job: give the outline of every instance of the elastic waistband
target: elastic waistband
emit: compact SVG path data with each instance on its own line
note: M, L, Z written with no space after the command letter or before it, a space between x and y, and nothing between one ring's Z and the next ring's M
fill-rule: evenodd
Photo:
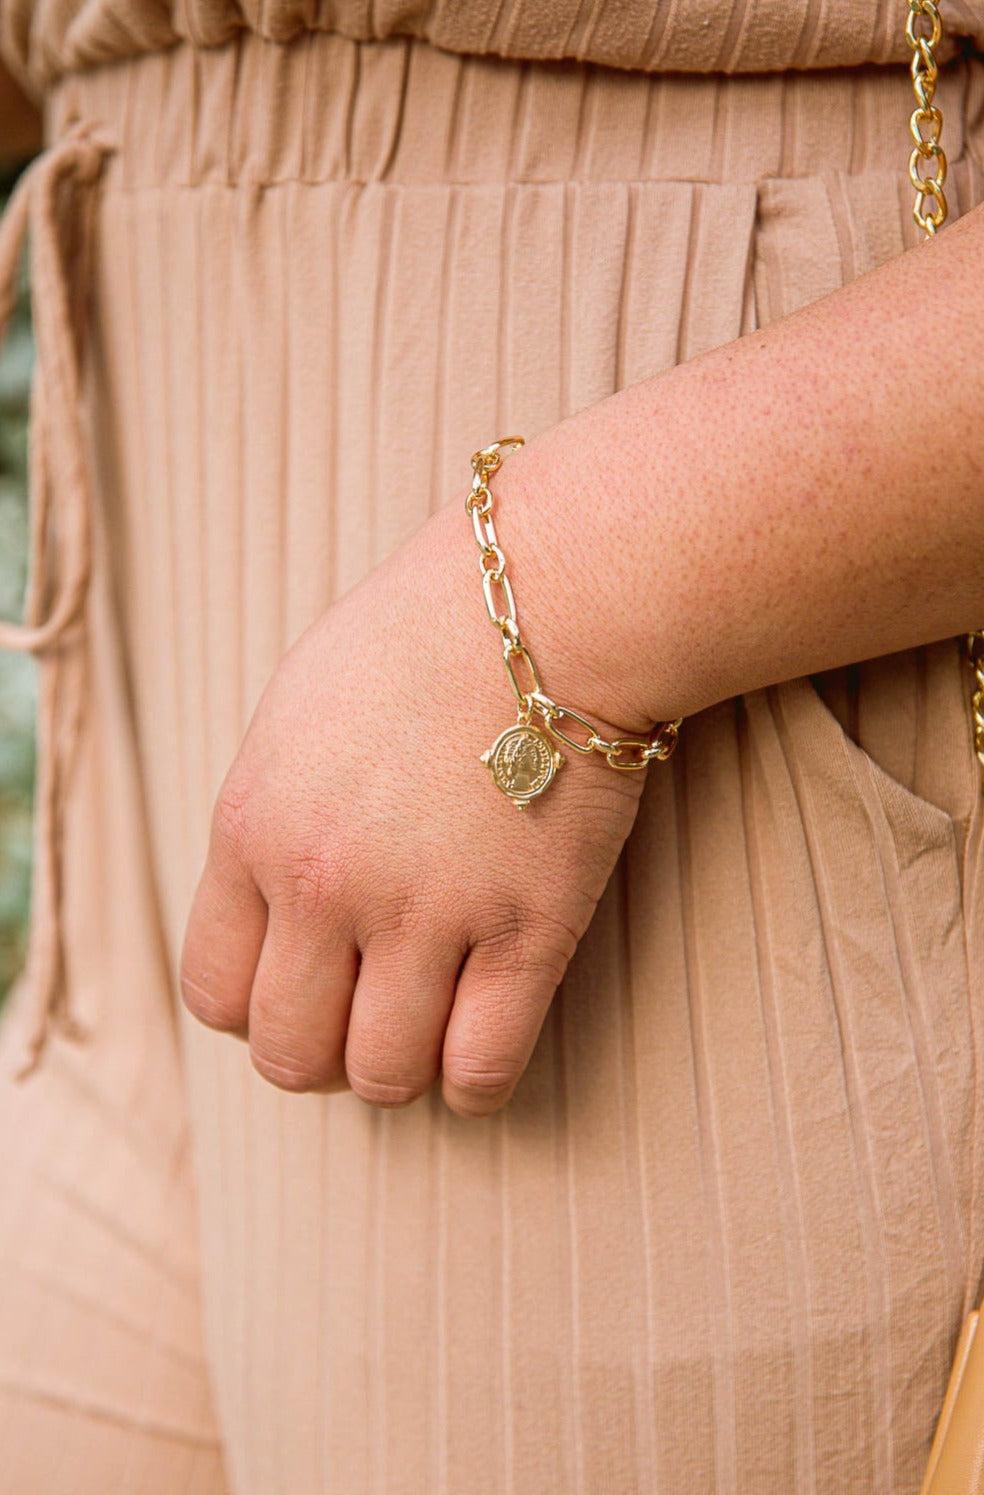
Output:
M50 122L56 136L78 120L108 125L121 147L107 174L107 186L132 191L166 185L270 185L283 181L426 182L673 181L733 183L885 170L905 173L910 145L906 123L914 101L907 67L879 66L740 76L633 73L586 64L523 62L449 54L413 38L363 43L328 33L308 33L288 44L276 44L246 32L225 47L203 50L188 44L66 77L52 92ZM954 164L967 152L984 158L984 68L972 57L962 55L941 71L936 100L944 110L944 148Z

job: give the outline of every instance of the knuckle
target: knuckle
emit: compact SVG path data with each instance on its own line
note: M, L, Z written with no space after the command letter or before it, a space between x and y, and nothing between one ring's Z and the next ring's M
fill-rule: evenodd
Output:
M213 844L230 850L242 859L246 859L249 836L250 814L249 808L251 796L245 784L229 780L221 788L213 809L211 825L211 836Z
M349 1086L360 1098L371 1104L386 1107L395 1107L409 1104L423 1094L433 1081L434 1076L422 1077L380 1073L374 1074L369 1070L354 1066L350 1063L347 1068Z
M481 929L477 932L474 945L475 953L490 965L498 960L514 961L522 950L527 937L527 927L525 914L519 905L499 905L493 914L485 916Z
M502 1110L511 1098L512 1091L503 1091L492 1097L480 1099L467 1092L452 1091L444 1093L445 1103L450 1111L466 1120L477 1120L487 1118Z
M500 912L489 928L483 930L475 949L484 965L494 966L497 961L507 962L511 966L531 967L555 973L559 979L575 950L579 937L573 927L561 918L541 911L513 906Z
M501 1055L451 1054L445 1056L443 1071L445 1079L456 1091L469 1095L480 1101L498 1097L515 1085L522 1068L521 1062L509 1060Z
M308 845L295 847L279 872L277 891L279 898L302 914L320 913L337 898L341 885L341 871L335 859L320 845Z
M192 977L186 970L182 970L179 983L182 1000L185 1007L192 1015L206 1026L222 1031L238 1030L243 1025L243 1017L238 1004Z
M541 910L534 917L531 923L529 936L531 950L538 955L540 963L549 965L558 961L565 967L573 955L579 941L579 934L569 922L557 915L553 915Z
M300 1093L316 1090L341 1088L345 1077L330 1068L311 1064L300 1059L269 1054L250 1045L250 1058L254 1069L265 1079L278 1088L291 1092Z
M365 897L362 901L365 910L363 921L365 939L381 947L401 947L408 935L417 931L421 909L421 895L412 889L404 888L397 892L391 892L381 897L377 890L372 897Z

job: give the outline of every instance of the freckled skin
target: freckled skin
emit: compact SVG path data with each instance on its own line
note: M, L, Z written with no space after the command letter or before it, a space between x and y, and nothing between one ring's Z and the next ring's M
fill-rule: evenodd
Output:
M984 368L979 331L984 315L984 211L979 207L926 243L790 317L583 410L509 458L493 480L496 530L505 553L523 637L532 647L547 694L592 718L603 733L636 732L758 686L957 634L984 624ZM543 796L521 814L498 792L479 756L516 717L495 634L485 613L471 527L464 510L468 453L462 453L462 488L404 545L312 625L276 670L218 799L208 860L190 915L181 974L185 1005L205 1022L247 1038L255 1067L284 1090L353 1088L372 1105L406 1104L440 1078L446 1103L465 1117L487 1114L506 1103L526 1064L550 1001L632 826L645 774L612 772L597 755L565 764ZM933 305L931 341L924 340L926 305Z
M523 535L510 574L529 611L541 606L543 558L555 553L562 532L565 574L585 576L598 626L590 631L586 661L604 681L612 669L651 719L685 715L743 690L960 633L984 624L984 356L980 335L984 304L984 205L899 257L778 322L600 402L544 434L504 466L497 481L524 512L511 522ZM933 306L930 340L925 337L927 306Z

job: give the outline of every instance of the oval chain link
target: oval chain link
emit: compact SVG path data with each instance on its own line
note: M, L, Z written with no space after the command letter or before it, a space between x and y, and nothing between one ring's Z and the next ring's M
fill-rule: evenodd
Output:
M905 36L912 51L911 74L917 105L910 117L910 129L913 145L909 160L909 177L916 194L913 209L915 222L929 238L933 237L948 215L944 188L947 172L947 159L940 140L943 122L941 109L933 102L939 72L934 52L943 36L939 0L908 0ZM974 679L971 700L974 748L981 771L981 789L984 794L984 629L964 635L963 648ZM923 163L931 163L931 175L922 176Z
M537 666L519 631L514 598L506 570L506 559L498 542L491 516L493 498L488 482L501 466L505 455L523 445L523 437L507 437L490 444L472 455L473 483L464 505L471 518L478 548L484 598L490 620L499 630L503 641L503 657L508 679L518 702L520 718L528 722L535 710L542 717L545 728L556 738L578 753L600 752L613 769L632 771L645 768L650 761L667 759L676 745L682 718L658 724L650 738L628 736L606 741L588 719L570 707L560 706L544 693ZM559 724L564 718L580 726L586 734L584 742L574 739ZM500 588L506 611L498 611L493 591L495 585ZM517 676L517 666L529 676L525 683Z
M944 192L947 170L946 156L940 143L942 112L933 102L938 75L935 51L943 35L938 0L908 0L908 12L905 29L906 39L912 51L911 73L917 106L910 117L910 131L914 143L909 160L909 176L916 193L913 215L917 224L929 236L933 236L947 217L947 204ZM933 162L932 175L920 175L922 162ZM929 30L919 29L921 22L928 23Z

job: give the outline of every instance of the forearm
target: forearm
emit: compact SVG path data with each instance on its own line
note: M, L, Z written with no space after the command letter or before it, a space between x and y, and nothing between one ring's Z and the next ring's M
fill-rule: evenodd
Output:
M787 318L605 400L556 427L506 464L495 481L502 493L500 529L521 618L532 645L541 637L566 686L577 688L577 669L565 662L563 616L590 609L594 643L579 624L566 636L575 643L592 701L607 687L619 707L642 701L651 720L687 714L740 691L984 626L984 210L977 208L937 237ZM542 592L561 596L556 612Z

